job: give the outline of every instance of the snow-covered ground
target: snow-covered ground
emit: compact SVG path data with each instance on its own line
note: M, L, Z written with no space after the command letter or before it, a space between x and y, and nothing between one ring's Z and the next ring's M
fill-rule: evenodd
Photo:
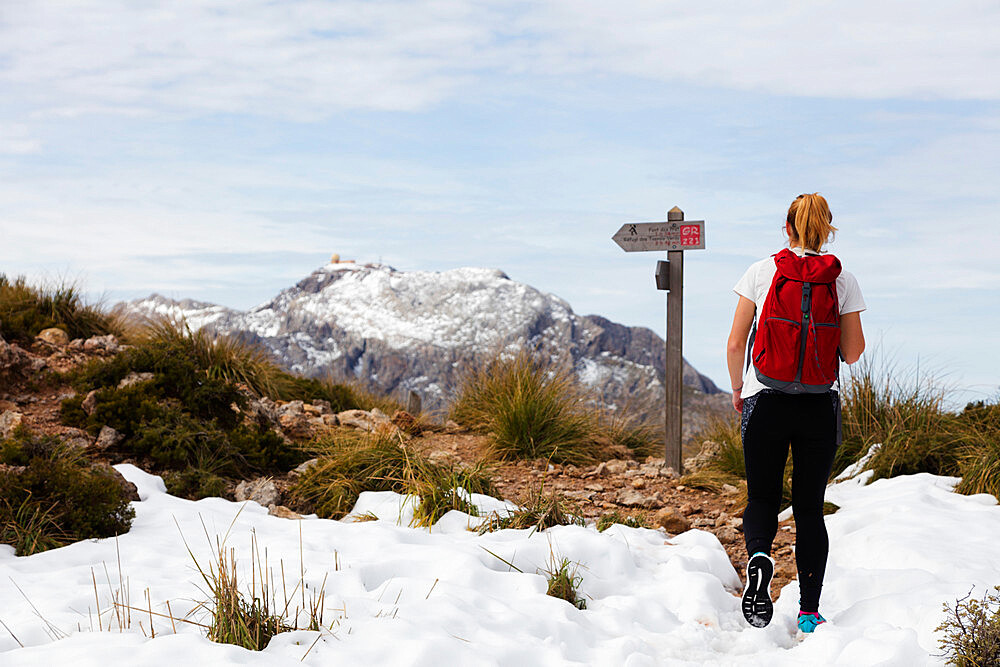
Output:
M658 531L616 526L601 534L592 527L560 527L541 533L510 530L480 536L466 529L473 518L453 511L431 530L406 527L411 510L408 499L391 493L363 494L355 512L374 512L381 520L357 523L312 519L294 521L272 517L253 502L243 506L217 498L191 502L166 495L160 479L125 464L117 468L140 488L133 529L118 540L88 541L29 557L16 558L9 547L0 546L0 621L0 665L302 665L703 665L919 665L940 663L934 627L942 620L942 602L1000 583L1000 511L993 496L962 497L949 491L958 480L923 474L878 481L866 486L861 477L831 485L827 497L842 508L828 519L832 550L821 610L830 622L805 639L795 636L796 582L782 590L772 625L762 630L747 627L739 610L740 579L714 535L696 530L672 537ZM147 590L155 613L183 616L205 597L184 539L204 566L211 560L210 540L226 535L249 575L251 533L265 549L281 597L281 569L291 592L303 566L310 591L325 583L327 633L301 631L280 635L260 654L207 641L198 627L154 617L155 639L149 639L149 615L133 611L131 631L97 631L96 594L107 627L111 595L124 581L134 607L147 607ZM545 595L544 570L554 553L578 563L587 610ZM504 507L499 501L476 495L474 500L486 510Z

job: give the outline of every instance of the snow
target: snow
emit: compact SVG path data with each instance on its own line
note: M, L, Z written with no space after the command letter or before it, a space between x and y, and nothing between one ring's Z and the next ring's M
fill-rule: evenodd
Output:
M467 529L480 520L457 511L449 513L431 529L407 527L414 499L389 492L361 494L353 514L376 514L378 521L283 520L271 516L260 505L209 499L193 502L168 496L161 480L127 464L117 468L138 487L140 497L132 530L118 539L91 540L28 557L16 558L9 547L0 548L0 618L26 649L0 626L0 663L7 665L296 665L300 664L487 665L892 665L941 664L934 629L942 618L942 603L999 583L1000 509L992 496L960 496L951 491L957 479L923 474L879 480L867 485L860 476L831 485L826 497L842 509L827 518L832 547L821 609L830 622L805 639L795 633L797 583L784 587L771 625L763 630L747 627L739 610L740 579L714 535L697 529L672 537L660 531L616 526L600 534L593 527L565 526L541 532L506 530L481 536ZM251 534L265 550L281 591L279 562L292 589L302 562L309 591L317 590L326 576L325 620L333 629L322 633L302 631L279 635L260 654L209 642L198 627L178 623L175 635L168 619L154 618L156 639L148 639L149 617L134 611L130 631L94 631L95 579L106 628L110 595L124 581L134 606L145 607L147 589L155 612L184 616L204 598L185 540L203 566L211 559L210 543L225 539L249 574ZM544 571L554 555L578 562L586 611L545 595ZM511 504L483 496L468 496L485 511L509 511Z

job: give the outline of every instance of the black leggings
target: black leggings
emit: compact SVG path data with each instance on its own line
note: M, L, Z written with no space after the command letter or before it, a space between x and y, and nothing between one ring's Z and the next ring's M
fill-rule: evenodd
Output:
M745 400L743 410L743 447L749 498L743 519L743 525L748 555L758 552L770 553L778 525L777 516L781 506L783 474L790 443L793 463L792 484L792 502L796 531L796 560L800 589L800 606L803 611L817 611L829 547L823 512L824 494L838 443L838 395L834 392L819 394L786 394L766 391Z

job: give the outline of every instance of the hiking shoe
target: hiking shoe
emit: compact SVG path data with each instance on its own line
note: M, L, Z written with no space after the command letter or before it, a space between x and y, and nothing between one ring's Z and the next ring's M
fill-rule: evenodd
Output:
M773 613L773 605L770 594L770 585L774 572L774 562L768 555L757 551L748 561L746 569L747 577L746 587L743 593L741 607L744 617L751 626L762 628L770 623Z
M800 611L797 618L798 629L804 633L812 633L818 625L825 623L826 619L821 616L818 612L808 612Z

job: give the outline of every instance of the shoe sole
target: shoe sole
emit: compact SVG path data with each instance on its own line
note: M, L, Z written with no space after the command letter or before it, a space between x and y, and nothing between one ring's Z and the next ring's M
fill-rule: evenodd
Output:
M769 556L756 556L747 563L747 583L742 598L741 607L744 617L751 626L761 628L766 627L771 621L773 614L773 604L770 593L770 585L774 572L774 562Z

